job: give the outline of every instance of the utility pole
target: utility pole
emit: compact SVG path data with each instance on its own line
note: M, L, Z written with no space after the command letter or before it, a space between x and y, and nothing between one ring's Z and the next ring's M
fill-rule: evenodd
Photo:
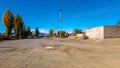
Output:
M62 28L62 9L58 10L60 11L60 38L62 38L61 34Z

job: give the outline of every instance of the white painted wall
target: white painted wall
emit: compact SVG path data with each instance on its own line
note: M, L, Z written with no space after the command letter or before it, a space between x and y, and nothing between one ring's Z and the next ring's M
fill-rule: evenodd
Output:
M102 26L100 27L88 29L86 30L86 34L84 34L90 38L96 38L94 39L99 38L103 39L104 37L104 27Z

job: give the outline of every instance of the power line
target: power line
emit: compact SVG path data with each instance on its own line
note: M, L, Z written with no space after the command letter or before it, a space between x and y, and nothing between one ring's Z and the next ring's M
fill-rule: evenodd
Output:
M73 14L79 10L87 4L89 0L83 0L85 1L81 0L78 5L77 3L75 8L74 6L74 10L73 8L72 11L71 11L67 14L65 15L68 16L69 16ZM81 3L81 4L80 5L80 3Z
M99 9L93 10L83 13L80 15L78 16L81 17L82 16L93 15L104 13L112 11L118 9L120 9L120 5L116 5L114 6L108 7ZM78 15L78 14L77 13L77 15Z

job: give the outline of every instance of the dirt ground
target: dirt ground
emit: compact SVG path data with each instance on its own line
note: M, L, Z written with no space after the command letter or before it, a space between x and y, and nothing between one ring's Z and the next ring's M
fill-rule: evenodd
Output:
M96 39L82 40L78 39L74 40L62 39L60 42L60 39L51 39L43 38L41 39L26 39L16 40L4 41L0 41L0 68L120 68L120 39L117 38L113 39L103 39L105 40L100 39ZM56 49L48 50L44 48L48 46L51 46L55 48Z

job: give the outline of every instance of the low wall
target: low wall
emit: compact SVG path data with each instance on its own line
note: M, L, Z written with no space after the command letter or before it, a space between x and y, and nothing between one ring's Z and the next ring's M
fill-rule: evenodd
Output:
M84 34L77 34L75 35L79 38L83 38Z

